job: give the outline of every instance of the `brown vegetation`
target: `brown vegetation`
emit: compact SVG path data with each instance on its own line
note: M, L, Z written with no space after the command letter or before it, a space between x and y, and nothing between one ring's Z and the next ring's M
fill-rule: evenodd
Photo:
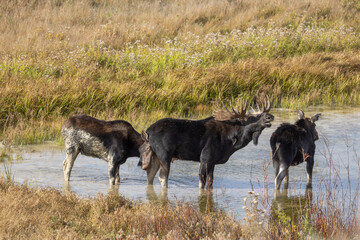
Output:
M201 36L211 32L226 32L235 29L244 30L249 27L256 26L267 26L271 20L277 26L295 26L304 21L313 21L326 27L336 25L345 25L359 30L360 22L359 13L360 3L356 0L305 1L274 0L266 1L234 0L212 0L200 1L178 0L162 0L154 1L132 0L120 1L108 0L104 1L94 0L77 1L57 0L46 1L42 0L10 1L2 0L0 10L1 31L0 42L2 46L1 52L12 53L16 51L37 51L46 49L54 50L54 42L62 41L71 48L99 40L116 48L123 48L126 43L141 40L148 44L157 43L164 37L174 38L191 33Z
M242 235L241 224L222 212L203 214L191 205L184 203L178 203L174 205L150 203L134 203L116 195L110 194L106 196L99 195L93 199L82 199L73 194L64 195L54 189L30 188L24 185L17 185L1 177L0 182L0 238L5 239L125 239L197 239L202 238L225 239L239 239Z

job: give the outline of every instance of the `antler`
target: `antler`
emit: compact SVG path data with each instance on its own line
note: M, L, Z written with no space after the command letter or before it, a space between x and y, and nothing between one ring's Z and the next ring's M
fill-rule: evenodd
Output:
M271 104L270 99L268 95L266 95L267 101L268 102L264 102L263 107L263 112L269 112L271 108Z
M224 121L228 120L232 118L232 114L224 105L222 101L221 103L224 109L221 108L217 102L216 105L218 109L213 113L214 118L219 121Z
M245 102L245 106L243 106L243 103L241 99L241 108L240 112L234 109L232 105L231 106L232 112L227 108L226 107L222 101L221 103L223 108L221 108L217 103L218 110L215 111L213 115L216 121L225 121L233 119L245 119L246 117L247 105L247 101Z
M270 99L267 94L266 96L266 101L262 101L258 103L256 103L256 110L254 110L251 106L252 113L250 114L257 115L255 114L260 114L265 112L269 112L271 108L271 104ZM259 105L260 103L260 107Z

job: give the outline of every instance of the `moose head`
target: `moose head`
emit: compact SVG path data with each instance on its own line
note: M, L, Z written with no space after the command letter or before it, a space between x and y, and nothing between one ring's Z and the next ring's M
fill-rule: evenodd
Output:
M312 134L314 142L315 141L319 139L318 133L315 128L316 126L315 122L318 120L321 115L321 113L317 113L310 118L306 118L304 113L302 110L298 109L297 108L298 113L298 117L299 119L297 123L298 126L303 125L302 127L305 129L306 129Z

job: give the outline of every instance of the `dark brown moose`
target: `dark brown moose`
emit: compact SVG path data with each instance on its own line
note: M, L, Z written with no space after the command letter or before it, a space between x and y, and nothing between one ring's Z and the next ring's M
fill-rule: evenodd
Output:
M314 122L318 120L321 113L316 114L310 118L305 118L304 112L302 110L298 110L298 114L299 120L295 122L295 124L284 123L279 126L272 135L270 139L270 143L272 151L273 160L273 164L275 171L275 188L280 190L281 183L285 177L284 185L284 189L288 189L289 173L289 166L295 166L305 161L307 164L306 168L307 172L307 187L311 187L312 183L312 174L314 162L315 147L315 141L319 139L318 134L315 128L316 124Z
M145 143L141 146L140 153L140 163L143 169L147 171L148 183L151 185L157 172L160 169L159 179L163 188L168 188L168 178L172 159L188 160L200 162L199 179L199 188L207 187L212 188L214 171L215 165L226 163L231 155L236 151L244 147L251 141L256 145L259 137L263 129L270 126L275 117L269 113L271 106L269 99L262 104L263 110L251 114L246 110L248 105L242 106L240 112L233 109L230 112L227 108L216 111L212 117L200 120L192 120L165 118L158 121L151 125L144 134Z
M72 168L75 160L79 153L81 153L85 155L102 159L108 162L108 173L111 186L112 185L120 183L119 168L121 164L125 163L128 157L132 157L139 156L139 148L143 143L141 136L132 126L130 123L121 120L111 121L107 121L99 120L89 116L83 115L74 116L65 121L61 129L66 151L66 157L63 163L64 179L65 181L69 181Z

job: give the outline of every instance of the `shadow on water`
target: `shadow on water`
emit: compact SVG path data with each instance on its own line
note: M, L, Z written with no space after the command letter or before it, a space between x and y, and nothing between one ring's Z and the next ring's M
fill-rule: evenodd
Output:
M270 210L270 224L279 226L279 228L273 228L276 229L281 229L281 226L286 228L291 232L294 226L298 226L298 222L306 222L310 223L311 219L311 214L313 202L313 195L312 188L306 188L304 195L289 196L289 193L287 189L283 189L282 191L278 190L274 192L274 197L271 203Z

